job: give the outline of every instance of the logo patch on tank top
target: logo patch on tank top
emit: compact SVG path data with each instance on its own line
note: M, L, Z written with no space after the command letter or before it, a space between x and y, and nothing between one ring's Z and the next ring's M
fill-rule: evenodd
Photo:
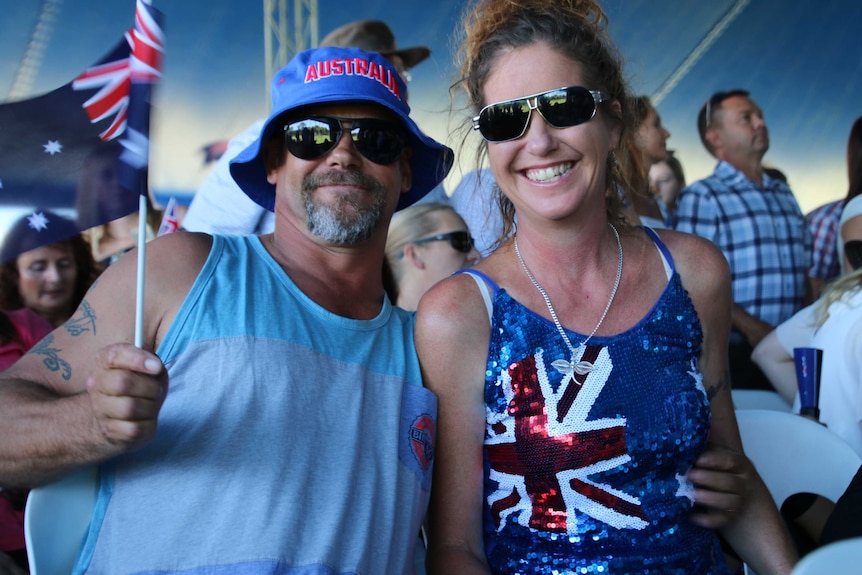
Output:
M431 416L427 414L423 414L414 420L410 428L410 440L413 452L417 460L423 471L427 471L433 459L434 421Z

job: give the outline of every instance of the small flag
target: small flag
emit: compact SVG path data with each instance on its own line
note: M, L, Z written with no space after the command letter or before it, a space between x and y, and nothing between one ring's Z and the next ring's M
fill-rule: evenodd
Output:
M220 159L226 151L228 146L228 140L223 140L209 144L203 147L202 150L204 154L204 165L207 165Z
M163 215L157 235L157 237L178 231L179 227L179 220L177 215L176 200L173 196L169 200Z
M162 14L150 5L141 0L137 0L135 23L130 42L131 46L128 126L121 142L124 149L120 157L120 166L119 179L121 185L128 190L144 195L148 193L147 175L149 160L149 134L151 103L153 87L162 77L161 69L164 52L164 33L161 26Z

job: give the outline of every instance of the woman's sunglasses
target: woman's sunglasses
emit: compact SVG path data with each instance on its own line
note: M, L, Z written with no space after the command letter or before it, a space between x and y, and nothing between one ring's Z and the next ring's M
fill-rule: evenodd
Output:
M291 154L303 160L312 160L322 157L336 147L345 131L343 121L350 121L349 133L357 151L373 163L384 165L392 164L402 156L406 145L406 136L404 130L395 123L376 119L358 119L323 116L314 116L308 118L291 122L284 126L286 148Z
M569 86L485 106L472 120L474 130L479 130L483 138L490 142L504 142L517 139L524 135L529 124L532 110L536 109L550 126L557 128L566 128L584 123L594 118L598 103L612 99L610 95L602 91L592 90L579 86Z
M466 231L455 231L409 242L415 245L420 245L426 243L437 241L448 241L452 248L457 251L463 253L469 253L474 245L474 238Z

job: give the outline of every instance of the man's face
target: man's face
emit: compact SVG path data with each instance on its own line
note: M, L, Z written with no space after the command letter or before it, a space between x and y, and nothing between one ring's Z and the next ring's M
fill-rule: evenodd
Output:
M739 95L726 98L714 113L714 122L710 130L714 131L716 154L720 159L735 158L748 158L754 156L762 159L769 147L769 135L762 111L757 104L747 97Z
M408 147L398 160L383 165L370 160L357 149L349 134L353 119L372 119L389 121L401 125L396 118L384 109L372 104L334 104L304 108L302 115L289 119L295 121L312 116L323 116L340 118L344 128L341 138L333 148L318 158L303 160L288 151L284 165L269 174L269 180L276 185L278 198L287 202L290 217L302 219L308 232L327 243L345 246L363 242L382 229L385 235L385 228L397 204L400 194L409 190L411 183Z

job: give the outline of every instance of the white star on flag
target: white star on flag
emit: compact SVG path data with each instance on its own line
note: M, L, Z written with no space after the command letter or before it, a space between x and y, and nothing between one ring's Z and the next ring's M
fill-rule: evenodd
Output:
M147 136L131 128L127 128L125 138L120 141L125 150L121 153L121 160L125 162L129 165L139 169L147 166L148 160L148 141Z
M45 215L41 212L34 212L32 215L28 216L29 227L37 231L40 231L47 228L48 220Z
M53 156L55 154L61 152L63 145L58 141L49 140L49 142L43 145L45 152Z

